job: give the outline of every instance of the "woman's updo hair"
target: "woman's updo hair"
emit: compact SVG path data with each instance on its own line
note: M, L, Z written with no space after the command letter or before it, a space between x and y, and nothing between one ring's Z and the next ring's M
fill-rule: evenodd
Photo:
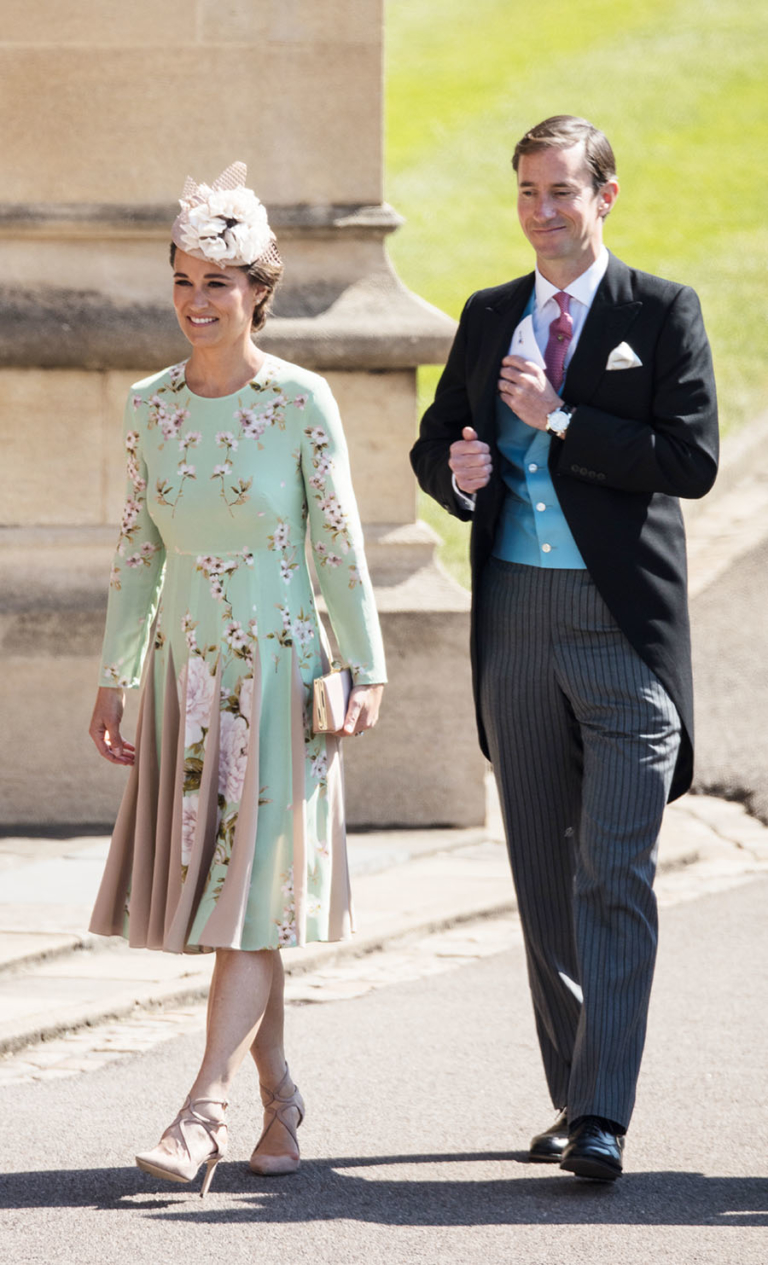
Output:
M252 321L252 329L255 333L262 329L271 310L275 292L281 280L284 268L282 260L274 242L265 255L250 265L235 265L241 271L246 273L252 285L266 288L266 292L255 305ZM175 242L170 243L170 265L174 266L177 248Z

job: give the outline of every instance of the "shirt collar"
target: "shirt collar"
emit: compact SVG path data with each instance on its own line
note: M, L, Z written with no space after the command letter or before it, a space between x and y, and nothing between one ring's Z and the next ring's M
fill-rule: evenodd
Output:
M609 252L603 244L597 258L590 267L565 288L565 292L587 307L591 306L595 293L607 270L609 259ZM536 266L535 277L535 292L536 308L539 312L548 300L552 299L560 289L544 278Z

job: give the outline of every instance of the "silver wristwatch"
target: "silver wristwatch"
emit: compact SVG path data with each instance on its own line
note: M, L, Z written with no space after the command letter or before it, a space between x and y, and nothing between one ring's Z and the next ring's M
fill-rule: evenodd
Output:
M562 439L564 437L570 423L573 410L566 406L559 406L547 415L546 424L546 431Z

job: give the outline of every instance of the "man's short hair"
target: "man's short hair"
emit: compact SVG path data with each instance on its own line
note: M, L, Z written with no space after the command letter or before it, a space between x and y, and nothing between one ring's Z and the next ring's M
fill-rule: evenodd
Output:
M558 115L550 117L529 130L516 145L512 160L513 169L517 173L521 156L551 148L565 149L584 141L586 161L592 176L593 188L598 191L606 181L616 177L615 158L610 144L605 135L585 119L567 115Z

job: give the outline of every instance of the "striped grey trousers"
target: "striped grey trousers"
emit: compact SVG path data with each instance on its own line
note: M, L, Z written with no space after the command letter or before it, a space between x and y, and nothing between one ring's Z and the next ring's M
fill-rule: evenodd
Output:
M500 797L523 931L538 1035L549 1089L556 1109L567 1107L570 1120L586 1114L603 1116L627 1128L631 1116L643 1047L657 942L657 909L653 892L658 836L680 742L680 719L671 698L619 629L586 571L541 569L492 558L482 576L479 601L480 703Z

